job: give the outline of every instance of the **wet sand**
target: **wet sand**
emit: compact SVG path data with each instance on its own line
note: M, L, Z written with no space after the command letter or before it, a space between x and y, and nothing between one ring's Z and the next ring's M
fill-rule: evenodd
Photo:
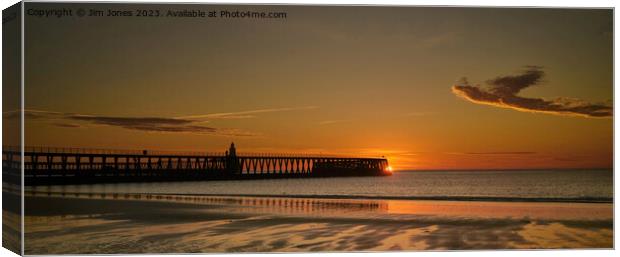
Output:
M566 203L386 200L368 199L335 199L213 196L122 194L44 194L30 193L26 198L26 215L25 220L26 254L150 253L249 252L370 251L415 250L519 249L613 248L613 209L610 203Z

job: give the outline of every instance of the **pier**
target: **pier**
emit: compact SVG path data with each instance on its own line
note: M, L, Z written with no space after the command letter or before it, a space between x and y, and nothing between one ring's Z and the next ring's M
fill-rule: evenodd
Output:
M128 151L56 148L36 148L26 147L23 155L24 185L82 184L99 183L186 181L295 178L356 176L382 176L391 174L387 159L383 158L370 158L288 155L237 155L235 147L233 143L225 153L174 153L142 151ZM20 181L19 172L22 164L20 150L6 147L3 151L3 178L17 183Z

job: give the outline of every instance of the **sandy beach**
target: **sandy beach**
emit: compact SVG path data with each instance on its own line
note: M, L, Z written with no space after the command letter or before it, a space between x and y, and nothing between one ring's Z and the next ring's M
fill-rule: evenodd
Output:
M25 254L151 253L212 252L281 252L427 250L509 249L613 248L613 209L611 203L569 203L449 201L386 200L370 199L329 199L266 197L202 196L175 195L66 193L59 194L30 193L26 198L25 236L26 242Z

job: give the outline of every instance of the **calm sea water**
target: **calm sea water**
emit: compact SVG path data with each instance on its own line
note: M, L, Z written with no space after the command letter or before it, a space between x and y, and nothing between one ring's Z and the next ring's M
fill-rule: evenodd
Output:
M325 178L224 181L108 184L69 186L43 186L26 188L26 190L63 192L100 193L148 193L171 194L256 195L307 196L398 198L437 197L446 199L464 197L497 198L555 198L559 199L578 198L611 199L613 195L613 170L522 170L520 171L447 171L399 172L387 177L359 177Z

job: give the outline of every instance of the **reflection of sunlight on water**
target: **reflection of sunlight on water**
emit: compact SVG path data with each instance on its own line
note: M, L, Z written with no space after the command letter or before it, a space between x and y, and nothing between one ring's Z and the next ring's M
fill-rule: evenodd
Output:
M232 210L242 212L246 211L258 213L317 215L333 214L338 215L349 213L368 213L396 216L401 215L460 217L534 219L612 219L613 212L609 204L583 203L491 202L467 201L434 201L412 200L379 200L345 199L296 198L276 197L216 196L192 195L110 193L50 192L42 192L26 191L26 196L38 196L72 198L152 201L186 203L202 205L214 205L225 206Z
M383 213L387 211L388 207L386 201L370 200L351 200L329 199L301 198L283 198L249 197L212 196L176 195L148 194L95 193L63 192L42 192L26 191L26 196L36 196L70 198L102 199L117 200L129 200L152 201L186 203L205 205L219 205L229 207L243 207L241 208L236 208L235 211L247 211L265 213L290 214L338 214L362 212L376 212ZM247 207L253 207L248 210Z
M534 219L609 219L613 218L613 211L609 204L583 203L540 203L530 202L526 203L512 202L468 202L464 201L460 202L456 201L413 201L387 200L388 214L409 214L460 217L495 218L514 218L519 219L523 218Z

